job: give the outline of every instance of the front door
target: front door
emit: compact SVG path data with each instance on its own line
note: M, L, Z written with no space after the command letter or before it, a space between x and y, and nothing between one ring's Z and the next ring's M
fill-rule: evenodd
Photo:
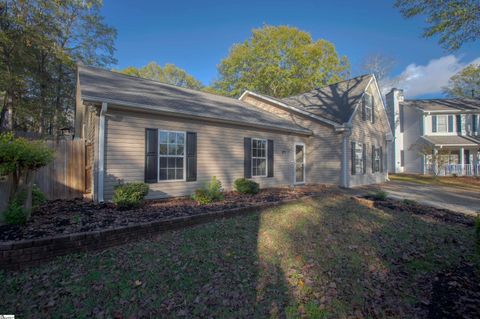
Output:
M295 177L294 175L295 184L301 184L305 183L305 145L300 143L296 143L294 147L294 152L295 156L294 160L295 162L294 173Z

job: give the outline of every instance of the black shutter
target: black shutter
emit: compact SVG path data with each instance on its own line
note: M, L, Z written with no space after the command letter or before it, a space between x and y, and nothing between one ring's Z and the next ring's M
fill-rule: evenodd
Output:
M356 174L355 161L355 148L356 144L355 142L351 142L351 174L354 175Z
M366 172L366 157L367 159L366 154L366 145L364 142L363 147L363 174L367 173Z
M478 129L477 124L477 115L473 114L475 115L472 115L472 133L477 133Z
M185 156L186 162L186 181L188 182L197 180L197 132L187 132L186 135L186 158Z
M456 121L457 131L460 135L462 131L462 126L461 115L456 115Z
M371 155L372 161L372 173L376 172L375 171L375 147L376 146L372 145L372 155L371 153L372 157Z
M375 101L372 95L371 99L372 119L372 124L374 124L376 119L375 116Z
M437 119L436 115L432 115L432 132L437 132Z
M251 138L245 137L244 140L244 177L247 178L251 178Z
M156 183L158 178L158 129L151 129L147 128L145 131L145 157L144 178L145 183Z
M362 120L366 121L366 93L363 97L362 102Z
M402 105L400 105L400 111L399 109L400 114L399 119L400 117L400 132L403 133L404 131L404 106ZM422 122L423 124L423 121Z
M267 177L273 177L274 175L274 141L272 140L268 140L268 160L267 158L268 164L267 163L268 168Z

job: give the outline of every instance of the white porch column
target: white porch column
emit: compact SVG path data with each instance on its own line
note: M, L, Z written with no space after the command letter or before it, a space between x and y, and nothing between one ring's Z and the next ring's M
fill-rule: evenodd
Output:
M459 176L460 175L465 175L464 164L465 163L464 156L465 152L463 147L460 148L459 156L460 172Z
M439 173L438 160L437 162L438 150L435 148L433 148L432 153L432 167L434 174L434 175L438 175Z

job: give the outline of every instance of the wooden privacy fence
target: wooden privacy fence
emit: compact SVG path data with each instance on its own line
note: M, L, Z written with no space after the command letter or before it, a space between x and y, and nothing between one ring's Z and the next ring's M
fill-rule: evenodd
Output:
M36 174L35 182L44 193L48 199L69 199L82 197L85 191L85 142L82 138L75 140L46 141L47 145L55 151L55 159L48 165L39 169Z

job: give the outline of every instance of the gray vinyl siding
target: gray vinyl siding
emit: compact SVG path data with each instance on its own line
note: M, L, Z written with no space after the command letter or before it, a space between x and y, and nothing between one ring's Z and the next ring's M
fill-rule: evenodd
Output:
M282 117L287 118L298 125L313 131L313 136L309 138L306 144L306 184L328 184L339 185L341 178L342 144L342 135L335 132L332 126L311 119L305 116L300 116L284 110L273 104L252 96L245 97L243 101Z
M367 92L371 94L374 98L375 108L375 123L371 123L370 121L364 121L362 118L362 114L361 103L358 107L358 109L352 120L352 133L347 148L349 163L350 187L385 182L387 178L387 151L386 135L389 131L388 117L384 111L381 98L372 82L367 89ZM352 141L366 144L366 173L353 175L350 173L351 161L351 143ZM372 144L376 147L382 147L383 151L383 172L372 173Z
M105 199L110 200L113 194L114 186L121 182L144 181L145 128L157 128L162 130L185 131L197 132L197 181L192 182L178 181L167 181L150 184L150 192L147 198L158 198L190 195L198 188L203 187L214 175L220 180L226 190L232 189L233 180L244 176L244 137L261 138L274 140L274 177L252 178L263 187L274 187L287 186L293 184L293 148L295 142L307 143L311 137L280 132L264 131L231 125L216 124L130 111L116 110L114 106L109 106L106 124L105 181Z

